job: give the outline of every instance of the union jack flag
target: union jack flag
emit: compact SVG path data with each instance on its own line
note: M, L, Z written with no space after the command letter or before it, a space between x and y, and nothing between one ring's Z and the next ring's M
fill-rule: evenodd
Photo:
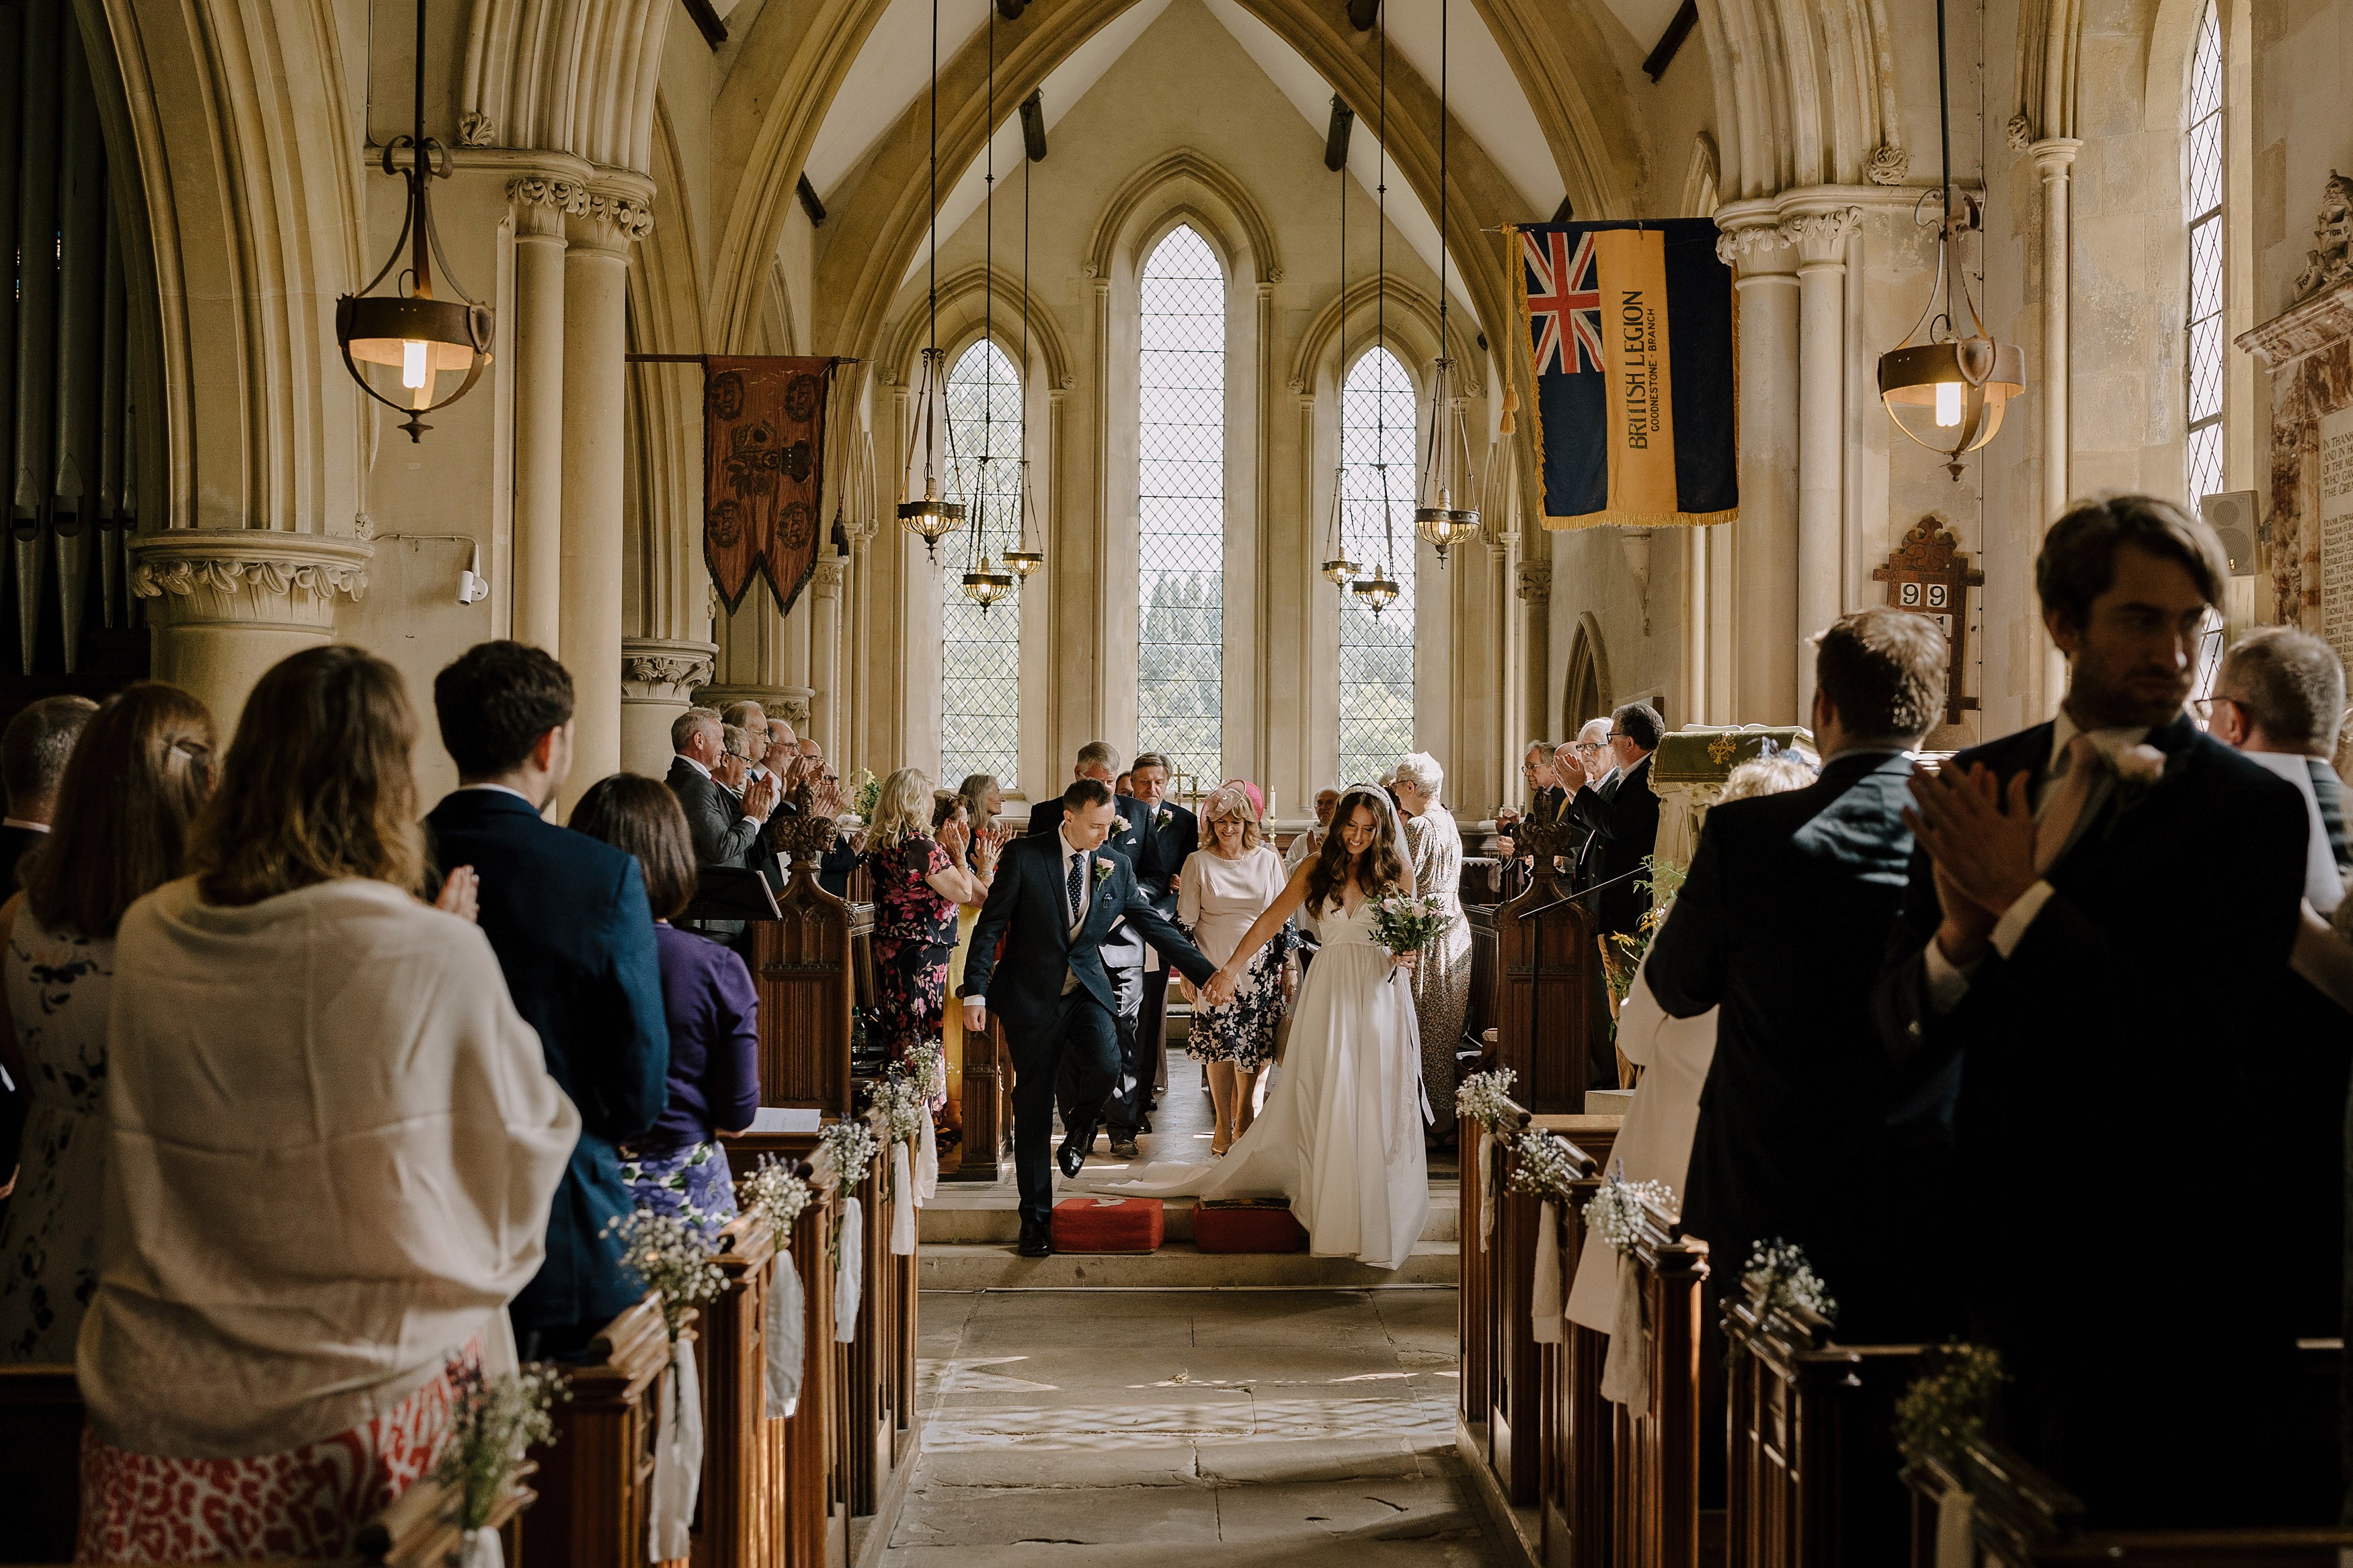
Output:
M1535 332L1535 374L1541 375L1552 368L1577 374L1588 367L1599 374L1604 367L1599 320L1601 299L1595 272L1596 233L1589 229L1578 234L1573 255L1567 247L1567 236L1556 230L1540 235L1521 233L1524 258L1533 279L1525 298Z

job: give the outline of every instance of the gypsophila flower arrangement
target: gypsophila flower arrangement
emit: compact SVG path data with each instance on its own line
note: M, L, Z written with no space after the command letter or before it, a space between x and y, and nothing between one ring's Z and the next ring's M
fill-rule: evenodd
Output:
M1451 921L1434 897L1405 894L1391 886L1375 900L1373 918L1374 936L1398 958L1417 953L1435 943L1447 929ZM1394 981L1401 970L1393 972L1389 978Z
M832 1149L838 1192L847 1194L861 1184L879 1146L871 1130L864 1121L850 1119L828 1124L818 1132L819 1146Z
M809 1184L797 1173L797 1163L781 1161L772 1154L764 1154L743 1185L744 1209L765 1221L775 1231L779 1249L788 1244L794 1224L811 1199Z
M712 1249L681 1217L641 1208L608 1223L604 1234L617 1236L625 1245L620 1262L659 1295L670 1338L675 1343L692 1309L717 1298L724 1285L724 1276L711 1261Z
M1501 1068L1488 1071L1472 1074L1462 1079L1457 1087L1457 1106L1460 1112L1472 1118L1491 1131L1494 1130L1507 1115L1514 1114L1516 1109L1508 1097L1516 1075L1513 1068Z
M1609 1177L1582 1211L1585 1224L1622 1257L1631 1253L1641 1233L1645 1201L1675 1214L1680 1205L1671 1186L1657 1180L1629 1184L1623 1178L1622 1162L1613 1165Z
M1835 1321L1839 1308L1800 1247L1778 1238L1756 1243L1740 1279L1751 1300L1767 1311L1800 1307L1829 1321Z
M1998 1352L1992 1349L1955 1343L1942 1348L1941 1366L1916 1378L1898 1398L1894 1413L1900 1450L1914 1464L1932 1458L1957 1472L1965 1446L1983 1436L2000 1385L2008 1380Z
M944 1053L926 1047L903 1067L903 1074L915 1088L921 1100L927 1107L940 1101L946 1092Z
M1530 1129L1521 1133L1514 1143L1515 1159L1508 1184L1512 1190L1532 1194L1547 1200L1566 1197L1573 1183L1584 1175L1571 1158L1567 1142L1540 1129Z
M853 772L848 781L848 797L854 811L862 823L871 823L879 802L881 784L875 774L868 769L861 767Z
M915 1079L894 1070L877 1082L871 1100L871 1124L878 1128L885 1142L913 1142L920 1137L921 1131L930 1114L926 1100Z
M568 1384L557 1368L543 1363L531 1363L493 1381L476 1364L453 1365L448 1376L451 1390L443 1449L432 1473L435 1480L459 1500L460 1528L469 1531L484 1528L530 1447L554 1443L553 1404L571 1398Z
M1634 886L1649 890L1651 902L1632 932L1613 933L1604 952L1604 977L1614 1000L1622 1005L1630 991L1634 973L1685 878L1687 868L1676 862L1645 856L1643 864L1650 876L1636 879Z

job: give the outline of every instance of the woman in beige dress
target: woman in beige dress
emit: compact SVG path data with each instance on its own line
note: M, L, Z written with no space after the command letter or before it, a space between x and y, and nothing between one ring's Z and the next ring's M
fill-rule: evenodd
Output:
M1446 1142L1455 1124L1456 1055L1466 1015L1472 974L1472 943L1469 923L1459 900L1463 845L1452 815L1440 805L1444 770L1430 753L1416 752L1399 761L1392 784L1405 821L1405 837L1417 887L1450 917L1446 931L1421 954L1412 978L1423 1065L1423 1079L1439 1143Z
M1206 798L1202 814L1208 842L1187 858L1179 876L1177 921L1206 955L1223 965L1253 921L1283 893L1287 877L1280 855L1261 838L1256 813L1241 789L1223 786ZM1232 1003L1217 1008L1196 1007L1187 1036L1187 1053L1203 1064L1217 1117L1210 1152L1220 1156L1252 1121L1255 1081L1271 1056L1283 1005L1287 942L1279 937L1261 949L1244 971Z

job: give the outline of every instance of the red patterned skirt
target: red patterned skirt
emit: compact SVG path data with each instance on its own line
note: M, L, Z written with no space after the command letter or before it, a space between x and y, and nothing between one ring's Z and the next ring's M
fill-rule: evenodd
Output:
M108 1446L85 1426L80 1464L81 1510L76 1561L92 1563L248 1562L274 1559L334 1559L344 1555L357 1531L431 1468L446 1428L452 1388L446 1367L391 1410L341 1434L281 1453L250 1458L182 1459L144 1455ZM459 1353L460 1362L478 1362L482 1352L477 1340Z

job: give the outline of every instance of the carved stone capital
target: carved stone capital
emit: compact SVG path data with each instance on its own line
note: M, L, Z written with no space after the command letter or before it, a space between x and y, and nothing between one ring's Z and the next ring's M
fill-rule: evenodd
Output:
M2065 177L2084 143L2078 138L2052 138L2034 142L2025 149L2031 156L2041 178L2046 183Z
M757 701L771 719L782 719L793 726L797 732L804 732L808 725L813 689L804 687L732 684L708 685L698 689L694 700L701 705L721 710L738 700Z
M468 110L461 115L459 129L459 145L470 147L483 147L495 145L496 127L491 117L478 110Z
M600 179L587 187L586 206L568 215L566 235L571 247L626 255L630 246L645 237L653 226L652 191L649 180Z
M1792 215L1783 220L1780 227L1788 242L1797 248L1801 268L1843 264L1846 240L1861 226L1862 208L1850 205Z
M509 201L517 206L544 206L566 215L584 216L589 211L591 197L585 184L554 175L533 174L511 179L506 189Z
M1865 172L1866 177L1872 184L1885 186L1902 185L1908 174L1910 161L1909 152L1894 142L1883 143L1874 150Z
M1746 272L1788 272L1791 268L1790 238L1783 233L1779 216L1770 200L1734 203L1719 210L1715 216L1721 231L1716 250L1720 262Z
M811 588L816 598L828 599L838 597L843 582L847 562L845 557L830 553L821 553L816 559L812 567Z
M1549 560L1524 561L1519 567L1518 587L1521 597L1532 604L1548 603L1552 587L1553 567Z
M365 593L373 545L364 541L263 530L169 530L130 541L130 588L134 596L158 601L153 612L172 626L248 625L273 629L301 628L332 632L337 596L357 602Z
M684 707L691 702L695 689L710 681L715 668L716 645L710 642L624 637L622 644L623 703L653 703Z

